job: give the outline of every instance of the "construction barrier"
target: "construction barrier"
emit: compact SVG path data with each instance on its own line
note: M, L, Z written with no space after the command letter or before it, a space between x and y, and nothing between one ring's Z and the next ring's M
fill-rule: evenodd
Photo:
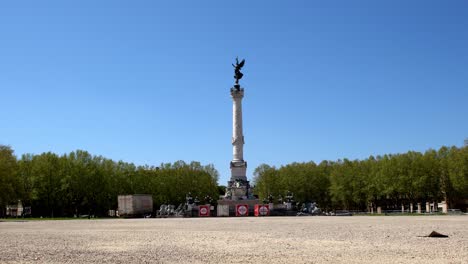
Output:
M256 204L254 208L254 215L257 216L268 216L270 213L269 205L261 204Z
M225 217L229 216L229 205L218 205L217 208L217 216L227 216Z
M249 214L249 209L247 204L239 204L241 205L236 205L236 216L248 216Z
M209 217L210 215L210 205L200 205L199 208L199 216L202 217Z

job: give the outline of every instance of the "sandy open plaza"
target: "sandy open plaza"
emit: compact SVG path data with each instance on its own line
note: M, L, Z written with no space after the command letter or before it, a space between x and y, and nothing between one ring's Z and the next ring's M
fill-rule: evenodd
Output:
M0 222L0 263L468 263L468 216L373 216L325 217L218 218L136 219L79 220L64 220L15 222L11 221ZM437 238L417 237L429 234L434 230L450 236L447 238Z

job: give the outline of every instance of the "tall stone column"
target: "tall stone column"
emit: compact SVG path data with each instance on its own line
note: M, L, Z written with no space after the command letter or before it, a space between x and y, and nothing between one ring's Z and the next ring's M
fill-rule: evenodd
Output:
M244 160L243 154L244 138L243 132L242 109L242 100L244 96L244 89L239 86L241 85L235 85L231 90L231 96L233 100L233 130L232 135L233 155L233 159L230 164L231 172L231 181L241 180L242 181L247 181L246 172L247 163Z

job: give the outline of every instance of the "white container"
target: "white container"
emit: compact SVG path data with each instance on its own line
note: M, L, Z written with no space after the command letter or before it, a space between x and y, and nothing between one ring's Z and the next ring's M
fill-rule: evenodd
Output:
M120 216L134 216L146 214L153 212L153 201L151 195L141 194L136 194L132 195L118 195L118 210Z
M229 216L229 205L217 205L217 216Z

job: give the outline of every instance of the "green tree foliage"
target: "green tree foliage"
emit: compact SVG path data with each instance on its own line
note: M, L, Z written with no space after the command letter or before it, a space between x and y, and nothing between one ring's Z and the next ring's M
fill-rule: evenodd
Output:
M139 166L121 161L116 162L101 156L94 156L85 151L79 150L60 156L50 152L37 155L25 154L18 161L10 147L0 146L0 205L2 209L0 216L4 215L5 205L12 203L16 203L20 198L25 206L32 206L33 216L70 216L84 214L105 215L109 209L117 209L117 196L123 194L152 194L154 203L156 208L163 203L178 204L185 201L185 195L189 192L203 200L204 196L209 196L216 200L218 196L217 180L219 174L212 164L203 166L198 162L187 163L180 161L173 163L164 163L159 167Z
M294 163L277 168L262 163L254 172L255 191L261 199L267 198L270 194L276 197L283 196L288 191L292 191L299 202L316 201L324 208L342 208L358 210L365 210L370 206L399 207L403 203L430 202L444 200L450 202L468 198L468 148L442 147L439 151L429 150L424 153L411 151L403 154L389 155L370 157L364 160L352 160L324 161L318 165L312 162L304 163Z
M328 198L329 178L327 174L329 164L324 162L317 166L314 162L310 162L308 163L294 163L277 169L264 164L260 165L254 172L254 177L255 191L259 196L260 199L266 199L270 194L277 198L281 197L284 198L289 190L294 193L296 200L304 202L307 201L316 201L323 204L328 202Z
M7 146L0 145L0 208L0 217L5 215L5 208L7 204L16 202L23 190L21 187L20 182L18 176L18 167L17 163L16 158L13 154L13 150Z
M60 215L59 211L63 204L63 198L62 200L63 193L61 188L63 173L64 173L60 158L55 154L48 152L34 157L32 166L33 184L33 206L44 212L51 217Z
M30 206L33 198L33 176L32 172L33 158L34 156L30 154L24 154L18 162L18 173L20 184L21 185L20 190L22 191L20 195L24 206Z
M453 189L457 197L462 197L467 198L468 190L468 147L460 149L452 148L450 152L447 163L448 163L448 174L447 181L448 181L447 185L450 185L451 189L448 190Z
M194 197L198 197L201 201L205 196L209 196L216 200L218 196L218 192L217 183L209 173L205 171L203 166L193 166L195 163L187 164L184 162L178 161L173 164L162 164L161 168L157 167L138 167L135 176L135 181L139 184L134 186L134 193L143 193L152 194L154 204L158 206L162 204L179 204L185 202L186 194L190 192Z
M276 196L282 194L282 190L284 189L281 185L279 181L278 173L276 168L265 164L261 164L260 166L255 169L253 181L255 186L255 190L261 199L267 198L269 194Z

